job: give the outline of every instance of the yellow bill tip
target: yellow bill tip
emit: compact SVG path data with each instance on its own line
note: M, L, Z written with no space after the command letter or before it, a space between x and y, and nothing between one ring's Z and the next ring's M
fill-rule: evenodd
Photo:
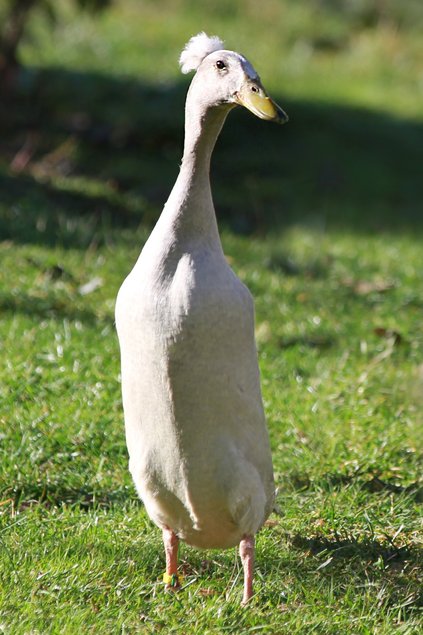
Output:
M288 121L288 115L268 96L260 85L253 83L255 84L247 84L241 91L237 93L236 98L237 103L245 107L258 117L264 120L271 121L282 124Z

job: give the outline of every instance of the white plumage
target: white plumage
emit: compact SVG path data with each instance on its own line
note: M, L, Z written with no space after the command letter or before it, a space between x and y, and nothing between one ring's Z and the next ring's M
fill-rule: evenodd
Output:
M192 37L186 45L180 56L180 60L179 60L182 72L187 73L194 70L196 71L205 57L213 52L224 49L224 42L217 36L208 36L206 33L202 32Z
M274 490L271 455L263 410L254 334L254 308L250 293L229 267L223 253L217 227L209 180L210 157L217 137L230 109L237 104L244 105L262 118L283 122L287 116L266 94L253 68L245 58L235 52L223 50L221 39L201 33L189 42L180 57L183 71L198 69L187 95L184 154L179 175L165 207L136 264L119 291L116 306L116 322L121 350L122 390L130 471L150 518L162 529L166 553L166 581L170 587L178 587L177 548L179 538L194 546L205 548L225 548L239 544L245 572L244 603L251 597L254 536L272 509Z

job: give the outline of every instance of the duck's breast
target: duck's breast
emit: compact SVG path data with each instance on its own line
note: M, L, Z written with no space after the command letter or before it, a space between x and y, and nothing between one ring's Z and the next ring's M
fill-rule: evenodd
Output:
M154 488L175 497L182 507L172 499L170 506L179 517L185 539L198 545L200 533L207 544L213 539L205 537L204 528L211 526L212 516L220 518L221 530L228 534L230 526L244 518L244 524L255 532L266 515L273 492L272 470L268 438L264 418L254 337L254 310L251 295L219 254L194 250L179 255L172 270L162 268L162 276L154 278L136 267L123 286L118 299L116 317L122 356L122 383L128 446L134 478L145 502ZM229 542L238 541L239 528L232 526L234 537ZM215 536L214 543L224 544L223 538ZM250 502L252 496L260 501L254 505ZM229 524L223 531L225 514ZM185 508L188 517L181 520Z

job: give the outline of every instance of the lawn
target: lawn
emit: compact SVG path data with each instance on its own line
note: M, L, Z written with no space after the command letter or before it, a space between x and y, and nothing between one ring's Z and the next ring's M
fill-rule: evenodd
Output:
M423 265L423 102L421 30L423 15L419 2L385 3L341 3L344 13L327 1L208 2L206 7L188 0L122 0L99 17L77 14L62 0L54 31L35 13L20 55L25 64L16 95L0 102L0 632L8 635L177 633L413 635L423 631L423 480ZM177 173L183 139L183 103L189 79L178 72L177 58L188 37L202 29L217 34L252 59L265 85L291 117L288 125L280 129L239 110L231 113L215 150L212 173L213 189L224 249L231 265L255 297L257 343L278 493L276 509L257 538L256 596L246 610L240 607L242 576L235 550L199 552L183 545L180 558L186 586L178 595L165 595L160 579L165 565L160 533L148 520L128 474L120 394L118 345L114 327L114 302L118 288L134 262L165 201Z

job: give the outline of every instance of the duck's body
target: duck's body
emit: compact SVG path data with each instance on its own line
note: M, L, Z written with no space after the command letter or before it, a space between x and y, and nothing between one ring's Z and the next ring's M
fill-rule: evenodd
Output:
M180 173L160 218L132 271L120 289L116 307L116 321L121 350L123 403L131 472L138 491L152 520L168 535L198 547L230 547L242 542L245 537L253 537L271 511L274 493L272 462L262 403L254 333L254 310L251 294L230 268L222 251L210 189L209 170L211 152L231 105L225 104L205 105L198 83L193 82L187 100L185 149Z

